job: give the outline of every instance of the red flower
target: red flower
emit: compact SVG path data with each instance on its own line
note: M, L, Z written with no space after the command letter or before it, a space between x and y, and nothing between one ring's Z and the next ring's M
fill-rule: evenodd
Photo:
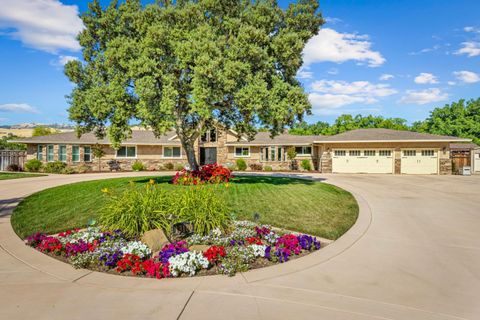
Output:
M256 237L248 237L244 240L246 240L248 244L252 244L261 245L263 244L260 238Z
M224 247L222 246L212 246L206 250L203 254L206 259L212 264L214 264L219 261L221 257L225 257L226 256L226 252Z

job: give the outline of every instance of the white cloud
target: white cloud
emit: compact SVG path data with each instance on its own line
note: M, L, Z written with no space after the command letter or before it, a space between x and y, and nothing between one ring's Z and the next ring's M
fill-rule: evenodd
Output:
M311 79L313 78L313 74L308 67L303 67L299 69L296 76L300 79Z
M309 94L309 99L315 111L320 113L324 113L328 110L340 108L344 106L356 103L366 104L370 104L378 102L378 98L388 96L396 93L397 91L393 89L387 84L373 84L367 81L359 81L351 82L328 80L322 80L312 83L311 87L313 92Z
M318 62L327 62L325 61L340 63L351 60L358 61L362 63L366 63L371 67L376 67L381 65L387 60L377 51L371 51L372 42L368 41L368 36L355 34L341 33L329 28L322 28L319 33L308 41L303 52L305 65L307 65Z
M437 77L430 73L421 73L416 77L414 78L414 82L418 84L434 84L438 83L438 81Z
M401 103L406 103L417 104L421 105L426 104L433 102L445 101L448 97L448 93L443 93L440 89L436 88L430 88L423 90L407 90L406 95L402 97L399 101Z
M325 21L326 23L335 24L342 21L341 19L333 17L325 17Z
M476 73L469 71L462 70L464 71L459 71L453 72L453 73L458 80L463 82L466 83L475 83L480 81L480 76Z
M456 82L454 81L448 81L447 84L451 86L457 85L456 84Z
M390 74L382 74L379 78L380 81L387 81L394 78L394 76Z
M472 26L468 26L464 28L464 31L467 32L480 33L480 28L477 28Z
M480 42L471 41L467 41L462 43L462 48L461 48L453 53L459 55L465 54L469 57L471 57L480 56Z
M442 47L442 46L437 44L431 47L422 49L418 51L408 53L410 54L408 55L419 55L425 53L436 51Z
M0 112L4 112L23 113L39 113L37 109L25 103L15 104L17 103L10 103L8 104L4 104L0 105Z
M78 58L78 57L66 55L67 56L61 55L59 55L56 60L53 60L49 63L53 66L58 67L62 67L67 63L70 61L80 60Z
M83 23L78 16L78 7L74 5L65 5L57 0L39 0L35 1L27 0L2 0L2 8L0 11L0 29L6 30L5 34L19 40L24 44L29 47L52 53L56 53L60 50L78 51L80 47L76 37L83 27Z

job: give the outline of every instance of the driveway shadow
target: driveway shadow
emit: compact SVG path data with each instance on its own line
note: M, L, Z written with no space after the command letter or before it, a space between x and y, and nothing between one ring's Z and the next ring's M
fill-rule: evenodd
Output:
M11 215L15 206L25 198L22 197L18 197L16 198L6 199L0 200L0 218L3 217L5 217Z

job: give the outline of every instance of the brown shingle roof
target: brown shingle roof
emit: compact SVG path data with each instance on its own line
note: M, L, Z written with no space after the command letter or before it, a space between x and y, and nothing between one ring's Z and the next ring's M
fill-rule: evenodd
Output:
M336 142L351 142L396 141L450 141L454 142L456 141L461 142L463 141L468 142L472 139L465 139L456 137L436 135L424 133L386 129L381 129L373 128L371 129L360 129L349 131L332 136L324 136L319 139L316 139L315 142L323 143Z
M253 141L247 141L243 140L230 142L227 142L226 145L287 145L308 145L313 143L313 141L321 138L321 136L306 136L286 134L281 134L276 136L272 139L269 132L258 132Z
M451 143L450 145L450 149L461 150L478 149L480 148L480 146L474 143Z
M26 143L57 143L80 144L110 144L109 138L105 137L104 139L99 139L92 133L85 133L78 139L75 132L65 132L63 133L53 134L45 136L40 136L15 140L15 142ZM152 131L146 130L132 130L132 135L130 139L125 140L122 144L129 145L127 144L144 145L179 145L178 140L170 140L175 134L174 130L166 133L166 134L158 138L155 137Z

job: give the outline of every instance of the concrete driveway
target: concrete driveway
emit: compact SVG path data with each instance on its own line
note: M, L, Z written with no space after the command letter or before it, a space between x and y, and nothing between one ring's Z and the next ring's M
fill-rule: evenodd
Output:
M321 179L351 191L359 202L361 211L356 225L336 242L311 255L282 265L251 271L231 278L218 276L160 280L129 278L75 269L25 246L12 231L8 215L18 199L28 194L51 186L85 180L133 175L121 173L98 175L56 176L0 181L0 310L0 319L271 319L480 319L480 177L442 176L334 175L304 175L313 179Z

